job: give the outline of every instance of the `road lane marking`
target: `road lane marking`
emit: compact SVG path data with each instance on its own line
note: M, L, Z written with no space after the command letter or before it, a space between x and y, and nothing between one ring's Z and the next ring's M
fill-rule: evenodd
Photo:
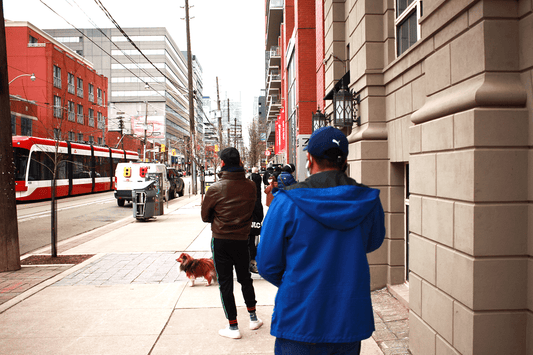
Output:
M86 206L96 204L104 204L109 203L116 200L113 196L113 198L106 199L94 201L86 203L60 208L57 209L57 212L72 209ZM42 211L44 212L40 212L28 215L21 216L17 218L18 222L23 222L33 220L35 219L47 217L51 215L51 211Z

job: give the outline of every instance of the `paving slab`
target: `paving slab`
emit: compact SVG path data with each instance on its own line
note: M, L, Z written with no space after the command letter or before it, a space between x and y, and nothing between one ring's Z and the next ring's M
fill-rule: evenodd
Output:
M201 283L194 287L186 286L181 296L176 305L176 308L207 308L222 307L220 296L219 287L216 285L206 287ZM253 283L256 295L257 305L262 305L273 306L274 304L275 296L277 292L277 288L266 281L262 279L254 279ZM235 301L237 306L245 306L244 300L242 294L240 285L236 280L234 283L234 293Z
M249 316L245 307L238 307L238 320L242 338L237 340L218 336L218 330L227 326L227 321L221 307L214 308L208 307L189 309L176 309L172 315L162 335L154 348L152 355L159 355L174 354L179 350L179 354L273 354L275 338L269 335L270 325L270 317L274 306L257 306L257 315L264 321L264 325L257 330L248 330Z

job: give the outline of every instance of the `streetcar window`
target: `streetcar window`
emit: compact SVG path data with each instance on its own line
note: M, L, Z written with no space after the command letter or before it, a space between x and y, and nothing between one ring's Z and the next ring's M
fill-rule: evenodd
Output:
M56 179L68 179L67 167L68 165L66 160L61 160L58 164L56 175Z
M30 157L30 166L28 180L32 181L41 180L51 180L53 171L53 162L48 154L45 153L45 152L33 151Z
M13 159L14 157L15 171L15 180L20 181L24 181L25 179L28 160L29 152L27 149L19 148L14 148L14 154Z
M72 157L73 175L74 180L75 179L80 178L89 178L91 177L90 170L90 156L74 155Z
M109 169L109 158L101 157L95 157L95 169L96 177L108 177L110 176Z
M116 167L118 163L122 162L123 161L119 158L113 158L113 174L115 173Z

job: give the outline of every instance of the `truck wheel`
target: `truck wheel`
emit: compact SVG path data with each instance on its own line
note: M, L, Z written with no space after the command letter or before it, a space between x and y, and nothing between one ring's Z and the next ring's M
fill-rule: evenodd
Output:
M117 199L117 202L118 206L123 207L125 204L125 200L123 199Z

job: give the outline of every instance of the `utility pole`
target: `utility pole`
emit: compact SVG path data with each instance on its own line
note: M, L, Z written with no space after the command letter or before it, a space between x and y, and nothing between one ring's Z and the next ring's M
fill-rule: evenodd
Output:
M20 270L21 269L17 216L14 173L13 152L11 130L4 127L11 127L10 106L6 44L5 28L3 10L3 1L0 0L0 111L0 126L4 128L0 130L0 187L0 198L2 202L0 204L0 272Z
M230 133L230 128L231 124L230 119L230 101L228 97L227 102L227 109L228 117L227 115L228 129L228 146L232 145L231 144Z
M237 119L235 116L234 121L234 146L237 147Z
M218 118L218 126L219 146L220 144L219 149L222 150L223 148L222 126L222 116L220 103L219 90L218 77L216 77L217 91L217 100Z
M148 101L145 101L146 105L145 113L144 128L144 135L143 146L144 144L143 153L143 162L146 162L146 158L147 134L147 124L148 106Z
M193 89L193 77L192 58L191 43L190 34L189 1L185 0L185 13L187 44L187 55L188 77L188 89L189 111L190 130L191 140L191 150L190 148L192 159L191 158L192 168L192 190L193 194L197 194L196 168L195 159L196 140L195 129L195 123Z

